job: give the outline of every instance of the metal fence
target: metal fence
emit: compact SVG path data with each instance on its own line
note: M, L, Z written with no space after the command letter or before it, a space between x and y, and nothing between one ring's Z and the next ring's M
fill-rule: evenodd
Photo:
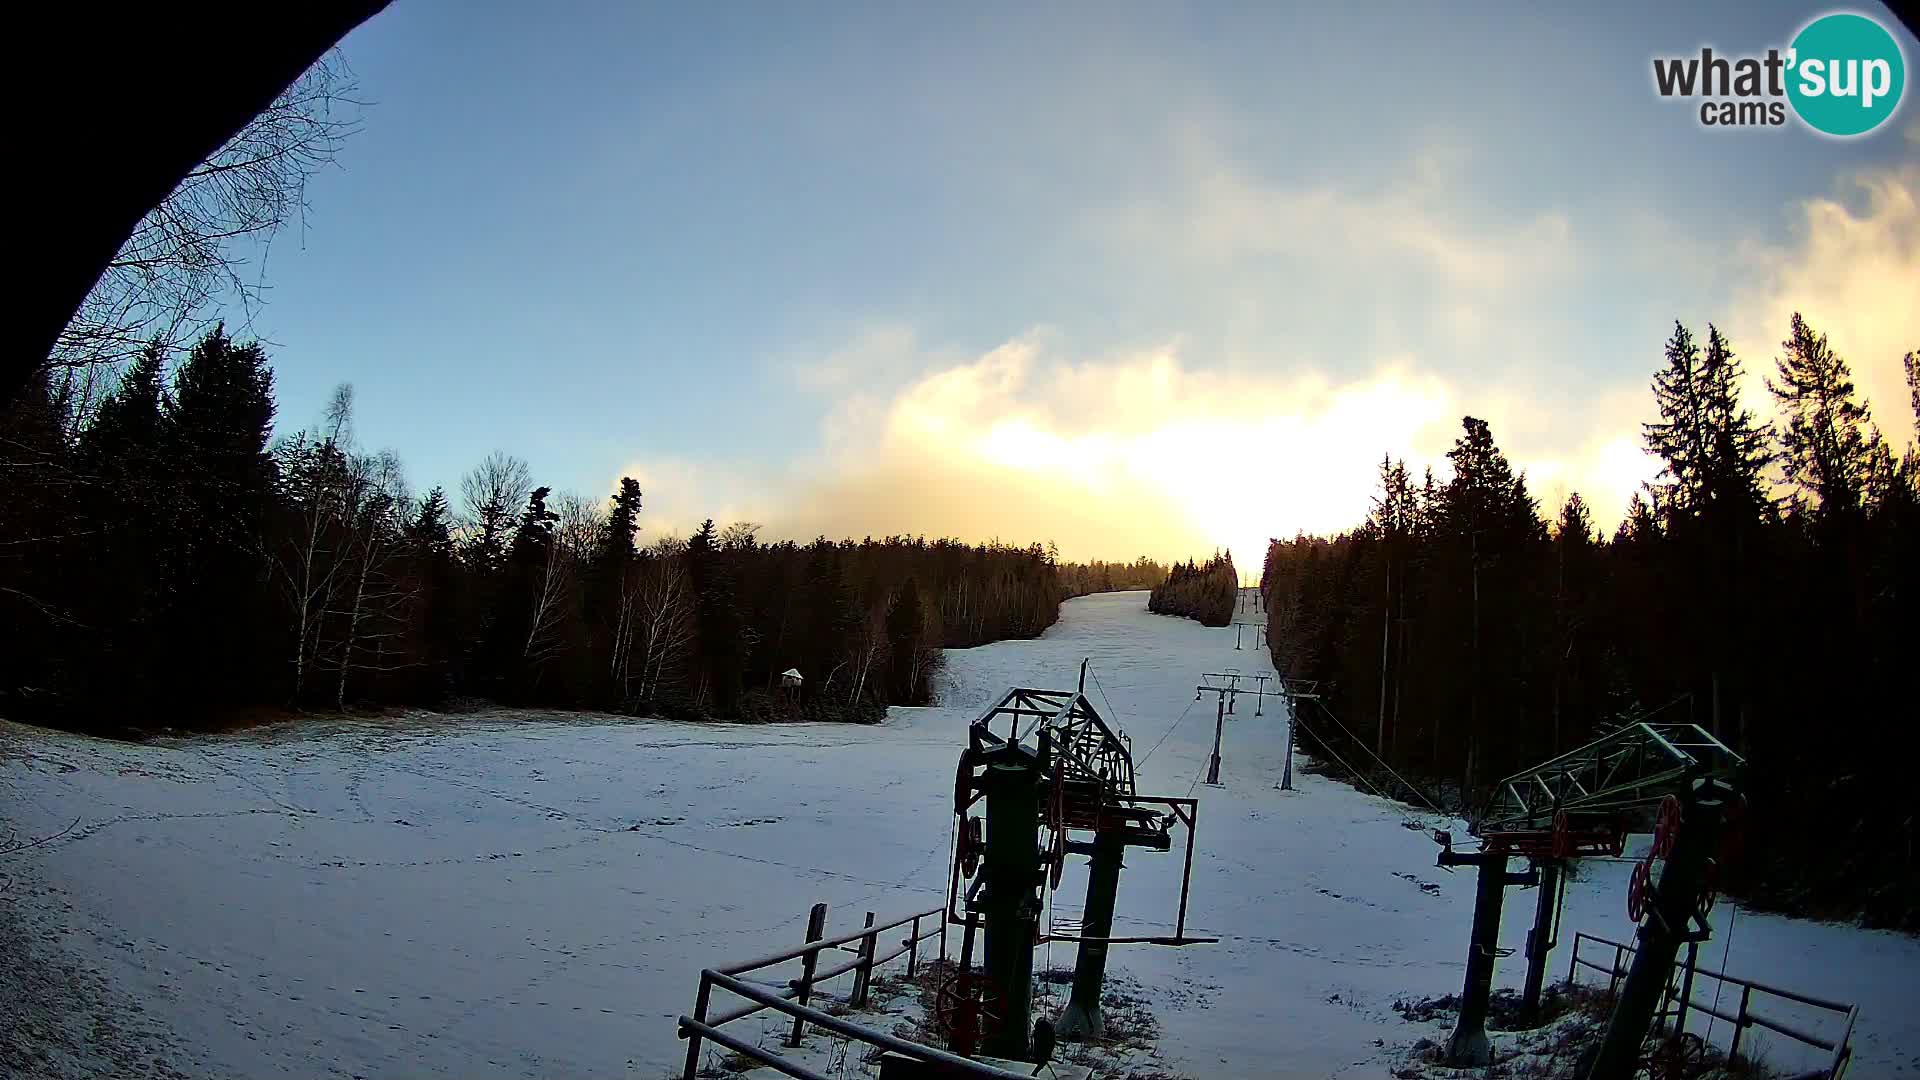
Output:
M1850 1039L1858 1017L1859 1005L1826 1000L1719 972L1703 970L1691 959L1677 963L1667 986L1663 1017L1675 1031L1685 1030L1688 1012L1693 1009L1732 1025L1732 1033L1727 1052L1730 1057L1738 1054L1749 1027L1760 1027L1831 1055L1824 1067L1798 1075L1794 1080L1839 1080L1851 1059ZM1630 945L1586 933L1576 933L1566 983L1573 986L1578 969L1583 966L1608 975L1610 996L1628 974L1626 962L1636 950ZM1830 1038L1797 1029L1790 1024L1753 1011L1755 993L1796 1003L1845 1017L1839 1035ZM1693 987L1696 976L1740 988L1739 1003L1732 1014L1720 1010L1717 1004L1693 1000ZM1611 950L1610 963L1595 962L1591 956ZM1589 945L1587 958L1581 955L1582 942Z
M1022 1074L994 1068L947 1052L892 1036L820 1010L807 1004L816 986L852 972L855 978L845 1003L856 1010L868 1004L873 971L905 954L909 978L917 972L920 942L939 935L943 959L945 955L944 910L938 907L876 925L874 913L867 912L863 928L829 938L823 936L827 905L814 904L809 915L806 944L773 955L702 971L693 1014L678 1018L678 1034L688 1041L683 1080L696 1080L703 1043L709 1041L800 1080L828 1080L824 1076L767 1048L720 1030L724 1025L770 1008L794 1018L784 1046L797 1049L808 1023L875 1047L943 1066L954 1075L1031 1080ZM745 980L739 976L797 961L801 971L780 990ZM743 999L746 1003L716 1015L710 1012L712 993L715 987ZM909 928L895 950L879 956L880 935L904 927ZM829 950L851 952L854 958L821 971L821 954ZM934 929L921 930L925 920L940 922Z

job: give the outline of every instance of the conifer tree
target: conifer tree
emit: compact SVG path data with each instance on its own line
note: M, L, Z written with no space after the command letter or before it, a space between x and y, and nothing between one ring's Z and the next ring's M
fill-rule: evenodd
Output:
M1781 438L1788 478L1814 499L1816 516L1826 521L1862 510L1878 437L1872 428L1869 405L1856 399L1849 365L1831 347L1825 334L1817 333L1798 312L1792 316L1790 335L1782 344L1783 355L1776 360L1776 375L1767 382L1786 423Z

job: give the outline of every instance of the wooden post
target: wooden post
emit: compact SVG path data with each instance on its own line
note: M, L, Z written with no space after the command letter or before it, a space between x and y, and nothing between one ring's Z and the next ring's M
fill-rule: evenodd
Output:
M865 1008L868 1003L868 993L872 977L872 971L876 950L876 934L871 932L862 937L859 948L859 965L855 970L855 981L849 1004L854 1008ZM864 927L872 927L875 922L875 912L867 911L865 917Z
M806 953L802 958L803 970L797 993L797 1003L806 1005L809 999L813 977L818 964L818 949ZM812 906L809 917L806 941L810 943L820 940L824 935L827 907L825 903L817 903ZM791 1048L798 1048L801 1044L804 1032L804 1020L799 1016L795 1016L792 1030L786 1045Z
M915 915L911 925L909 944L907 975L910 980L915 976L917 968L917 961L920 933L920 917Z
M703 1036L698 1030L688 1032L688 1046L682 1080L695 1080L698 1069ZM707 1019L712 984L707 974L703 971L698 991L693 1017L697 1021L705 1023Z

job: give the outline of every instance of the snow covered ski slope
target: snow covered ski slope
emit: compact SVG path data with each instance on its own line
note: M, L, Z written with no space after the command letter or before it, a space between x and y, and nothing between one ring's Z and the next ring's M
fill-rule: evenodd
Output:
M0 798L22 836L73 830L0 866L16 879L17 911L172 1033L182 1071L195 1076L661 1077L679 1060L672 1019L689 1008L699 968L797 943L811 902L831 904L834 929L937 904L944 888L953 768L969 719L1006 685L1071 686L1081 657L1092 657L1090 692L1133 737L1142 793L1184 795L1196 785L1212 738L1213 700L1193 701L1196 676L1231 665L1264 671L1260 653L1234 651L1232 632L1146 614L1137 592L1073 600L1045 638L950 653L943 707L895 711L885 726L710 726L509 712L288 726L231 737L127 746L4 727ZM1472 896L1472 879L1435 868L1435 848L1409 810L1311 775L1278 792L1284 716L1245 705L1227 725L1222 787L1203 786L1189 931L1223 937L1219 946L1116 948L1111 967L1153 990L1164 1029L1163 1059L1198 1076L1381 1076L1409 1042L1433 1031L1400 1020L1392 1001L1458 991ZM1907 937L1742 913L1732 921L1729 971L1863 1004L1855 1076L1920 1075L1920 943ZM1171 926L1181 870L1177 851L1129 855L1116 934ZM1569 891L1566 927L1625 938L1624 864L1591 863ZM1070 867L1053 916L1073 919L1085 883ZM1532 897L1509 901L1505 945L1521 943ZM1519 985L1519 955L1501 966L1498 985ZM1724 930L1702 954L1720 967ZM1070 949L1054 945L1052 965L1071 964Z

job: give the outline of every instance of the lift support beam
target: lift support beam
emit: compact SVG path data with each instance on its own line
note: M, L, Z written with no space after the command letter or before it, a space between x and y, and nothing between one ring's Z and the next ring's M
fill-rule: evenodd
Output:
M1485 1034L1504 888L1509 884L1538 884L1542 891L1527 942L1526 1010L1535 1011L1555 933L1557 880L1567 859L1598 852L1617 854L1634 815L1674 794L1692 800L1701 784L1731 793L1725 783L1745 762L1697 724L1626 724L1597 741L1499 781L1470 829L1481 842L1480 852L1455 853L1448 833L1437 833L1441 866L1476 865L1480 871L1460 1018L1447 1050L1447 1063L1456 1067L1484 1065L1491 1061L1491 1046ZM1702 848L1698 867L1676 857L1661 875L1662 898L1648 924L1659 920L1669 898L1677 913L1691 912L1698 901L1708 849ZM1644 947L1636 957L1635 970L1646 964L1656 987L1664 984L1676 950L1685 931L1683 914L1677 928L1641 929ZM1624 992L1609 1029L1608 1045L1638 1048L1651 1021L1651 1009L1641 1010L1638 999ZM1679 837L1717 834L1720 802L1710 797L1702 810L1690 810ZM1505 864L1514 854L1528 857L1533 865L1527 875L1508 875ZM1607 1057L1591 1074L1598 1080L1616 1080L1616 1057Z

